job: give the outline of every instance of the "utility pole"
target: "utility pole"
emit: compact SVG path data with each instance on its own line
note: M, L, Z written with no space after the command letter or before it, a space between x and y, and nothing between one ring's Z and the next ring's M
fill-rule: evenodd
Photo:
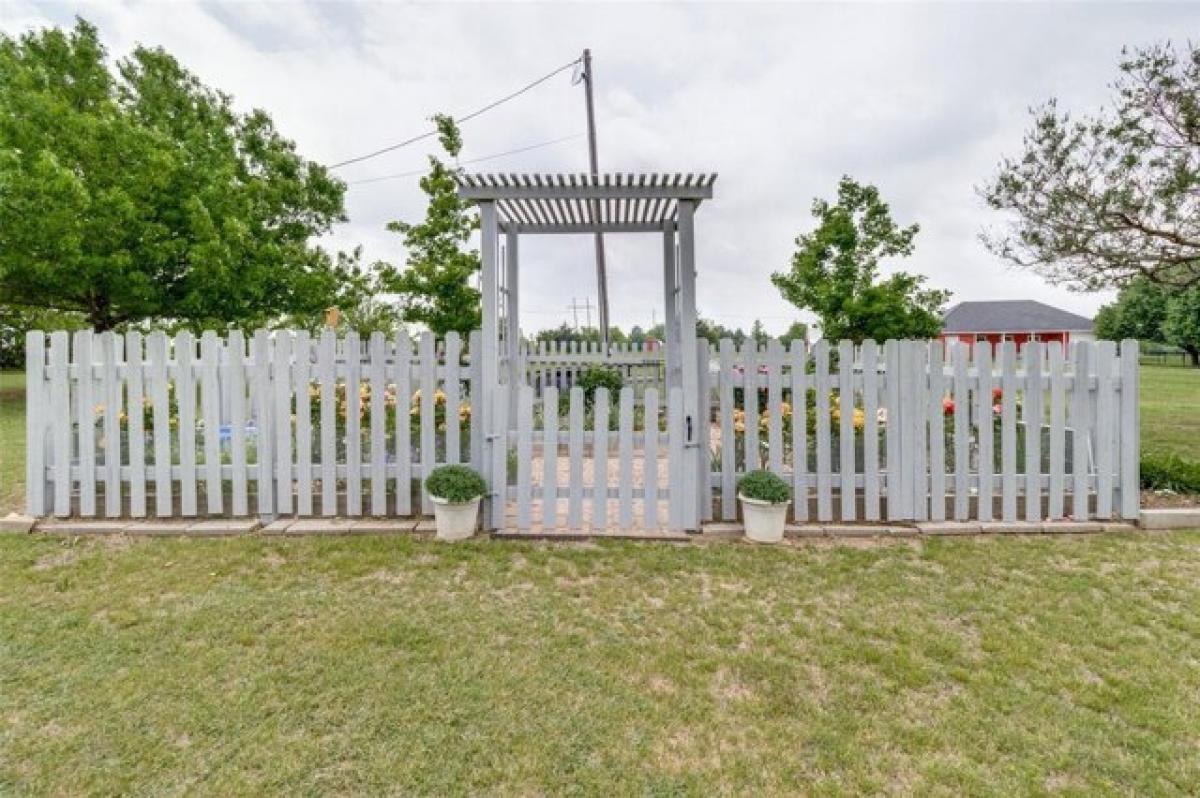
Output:
M578 313L581 309L585 311L586 327L591 328L591 315L590 317L591 308L590 297L586 297L584 303L580 304L576 298L572 296L572 301L567 307L573 314L575 331L579 331Z
M605 250L602 233L597 230L594 235L598 293L598 310L602 350L606 356L609 351L609 311L607 291ZM599 176L593 94L593 76L590 49L585 49L582 58L583 69L582 78L585 84L585 90L589 151L590 174L595 178ZM591 201L593 219L599 221L599 201Z

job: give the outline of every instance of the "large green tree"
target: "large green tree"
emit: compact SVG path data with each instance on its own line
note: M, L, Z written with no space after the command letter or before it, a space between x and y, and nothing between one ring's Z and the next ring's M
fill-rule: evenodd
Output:
M1186 352L1194 365L1200 366L1200 285L1185 289L1172 288L1155 283L1145 278L1136 278L1120 291L1116 301L1100 308L1095 320L1095 330L1098 337L1113 340L1129 338L1177 346Z
M407 257L403 270L385 265L381 270L380 286L384 291L398 295L404 322L423 324L439 336L453 330L465 334L481 325L481 294L471 281L481 268L480 253L467 247L472 232L479 227L478 213L470 202L459 198L454 178L458 168L446 164L439 157L430 155L430 172L420 180L420 187L428 198L425 218L421 223L390 222L387 229L403 234ZM456 159L462 148L461 134L450 116L434 115L440 144L448 157Z
M1017 157L1004 159L994 180L980 189L989 206L1007 213L1011 222L1000 230L982 234L985 242L995 253L1058 284L1085 291L1119 286L1138 276L1179 287L1200 283L1200 49L1191 44L1181 53L1168 43L1122 54L1111 107L1077 119L1059 110L1054 99L1033 111L1033 126L1024 139L1024 152Z
M164 318L196 325L261 323L281 313L316 313L339 300L344 277L326 253L309 242L344 217L343 186L320 166L300 157L263 111L236 112L228 95L206 87L164 50L139 47L111 68L95 27L79 19L72 30L48 29L13 38L0 35L0 299L9 304L81 312L97 331L148 318Z
M811 210L818 223L812 232L799 235L790 270L773 274L771 279L786 300L817 315L823 338L834 341L845 339L853 341L935 337L941 330L943 308L949 297L949 292L924 288L925 277L900 271L882 279L878 273L882 258L911 256L918 225L898 227L891 217L890 210L874 186L860 184L847 176L840 180L835 203L816 198Z

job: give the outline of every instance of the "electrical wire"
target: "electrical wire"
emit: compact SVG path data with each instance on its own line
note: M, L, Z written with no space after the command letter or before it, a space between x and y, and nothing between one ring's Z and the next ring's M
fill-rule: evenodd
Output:
M477 163L496 159L545 147L580 138L586 134L582 132L575 134L507 151L465 160L458 162L462 165ZM348 186L367 184L425 174L428 168L404 172L384 175L347 182Z
M577 58L562 66L525 85L516 91L455 120L458 125L475 118L500 105L513 99L579 63L581 59ZM360 162L388 153L438 134L434 129L427 132L372 152L336 163L327 168L334 169Z

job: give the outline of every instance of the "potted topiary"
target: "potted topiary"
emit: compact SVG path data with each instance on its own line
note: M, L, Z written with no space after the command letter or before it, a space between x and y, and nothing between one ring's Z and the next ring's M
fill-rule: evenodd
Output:
M477 526L480 500L487 492L486 483L476 471L465 465L445 465L434 468L424 482L433 505L436 527L436 538L443 540L461 540L471 537Z
M742 504L744 527L747 538L756 542L778 542L782 540L790 496L790 488L782 478L766 470L754 470L746 473L738 482L738 494Z

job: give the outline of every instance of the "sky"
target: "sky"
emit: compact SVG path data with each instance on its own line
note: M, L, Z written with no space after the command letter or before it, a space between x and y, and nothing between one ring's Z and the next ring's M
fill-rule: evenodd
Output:
M97 25L113 59L140 44L164 47L205 82L232 95L239 109L263 108L305 157L330 165L424 133L434 112L464 115L577 58L585 46L593 51L600 167L610 171L718 172L714 197L697 212L697 288L700 313L727 326L748 328L756 318L773 334L809 317L783 300L768 278L788 267L797 234L813 229L813 198L834 196L844 174L878 186L899 224L920 223L914 256L883 267L920 273L959 301L1034 298L1089 316L1112 295L1070 293L1006 264L983 248L978 233L1005 223L977 195L1004 155L1019 155L1031 108L1054 96L1064 109L1086 114L1109 102L1121 49L1173 38L1181 44L1200 27L1200 6L1140 4L529 4L172 3L38 4L0 0L0 31L14 34L83 16ZM565 141L472 165L469 171L580 172L587 170L584 97L569 70L464 125L464 161L572 136ZM332 250L362 244L366 260L404 261L400 236L384 229L389 220L419 221L425 207L416 176L371 180L423 169L433 140L336 170L347 183L348 221L321 242ZM591 238L536 236L522 242L521 324L527 332L574 320L568 305L597 301ZM661 239L651 234L607 237L611 321L624 327L662 319Z

